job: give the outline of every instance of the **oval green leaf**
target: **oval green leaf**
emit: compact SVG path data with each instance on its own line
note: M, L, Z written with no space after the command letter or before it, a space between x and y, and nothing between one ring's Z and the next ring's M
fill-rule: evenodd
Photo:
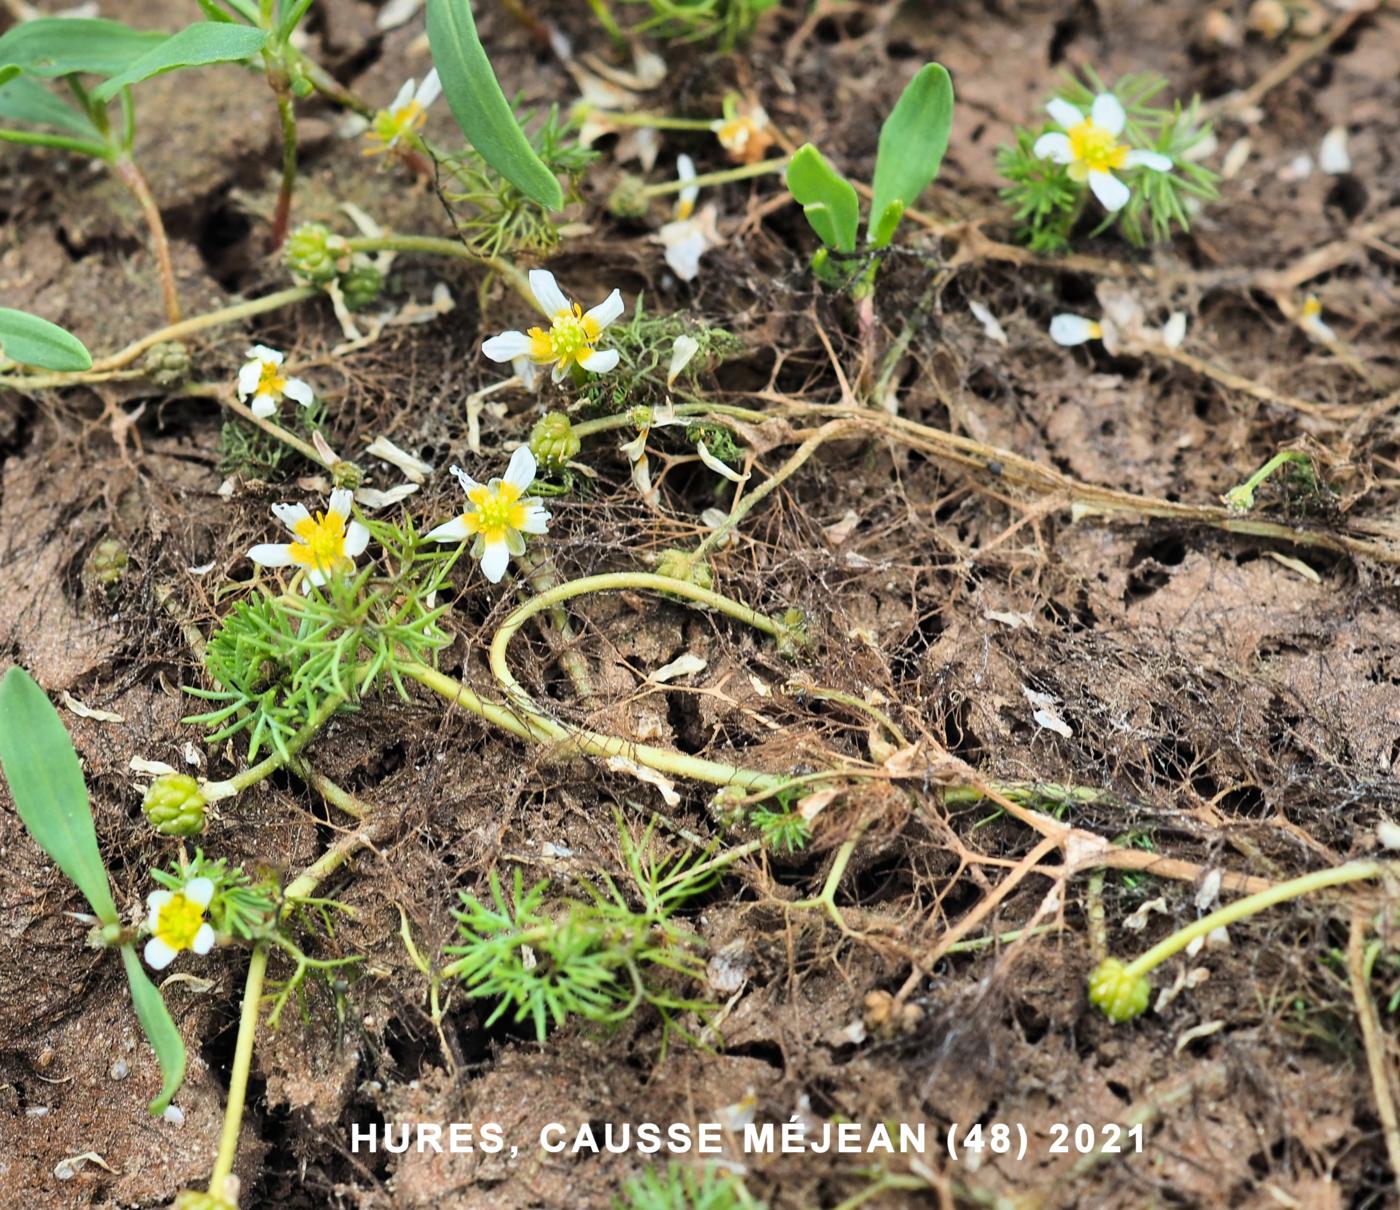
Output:
M907 85L880 131L867 240L875 247L883 247L893 238L894 228L885 229L892 204L900 203L902 212L912 207L921 193L937 175L948 144L953 115L954 97L950 76L939 63L926 64Z
M150 1103L149 1110L154 1117L162 1114L182 1085L186 1068L186 1053L183 1041L159 990L148 977L132 945L122 945L121 952L135 1011L147 1039L156 1055L162 1074L162 1087L156 1098Z
M267 41L268 32L236 24L209 22L201 22L189 26L168 38L122 71L94 90L93 95L98 101L108 101L124 88L161 74L184 68L246 60L259 52Z
M854 186L835 171L814 145L807 143L793 155L786 169L786 180L789 191L802 206L809 223L824 244L839 251L848 252L854 251L859 220L859 205Z
M92 359L84 345L66 330L50 322L24 312L0 307L0 354L14 362L61 372L85 371L91 367Z
M168 35L158 31L137 31L121 22L99 19L39 18L18 24L0 38L0 65L17 65L28 75L52 78L78 73L112 76L123 71L166 39Z
M563 192L557 179L541 161L524 134L496 78L476 30L469 0L427 0L427 29L431 51L447 102L462 132L492 168L534 202L552 211L563 207Z
M0 763L20 818L31 837L80 890L103 925L121 923L98 848L84 777L69 735L46 694L23 669L14 666L0 680Z
M99 141L104 137L86 115L64 102L39 81L20 76L0 85L0 121L18 123L25 126L51 126L80 137ZM11 67L3 70L19 71L18 67Z

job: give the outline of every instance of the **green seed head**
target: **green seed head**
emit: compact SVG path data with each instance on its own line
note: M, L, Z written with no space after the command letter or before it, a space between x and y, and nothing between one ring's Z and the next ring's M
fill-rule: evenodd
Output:
M114 538L104 538L95 545L88 557L85 570L91 582L108 591L121 580L129 567L129 553L123 544Z
M574 433L568 416L561 412L554 411L546 414L535 423L530 434L529 448L543 469L553 472L561 470L565 464L580 452L582 442Z
M639 218L645 215L649 207L649 201L645 192L645 180L631 174L623 177L607 198L607 210L615 217L629 219Z
M1105 958L1095 969L1089 977L1089 998L1112 1022L1121 1023L1130 1020L1143 1012L1149 1003L1151 992L1150 981L1144 976L1130 976L1124 964L1116 958Z
M296 278L308 284L326 284L350 267L351 252L346 239L332 232L323 224L311 222L300 225L288 238L284 255L286 265Z
M155 830L163 835L185 837L197 834L204 829L206 800L196 779L188 774L171 773L158 776L146 793L143 802L143 811Z
M142 359L141 368L154 385L167 388L179 386L190 378L191 360L187 347L179 341L160 342L151 347Z
M713 588L713 571L708 561L683 550L672 548L663 550L657 557L656 574L696 585L707 590Z
M359 263L352 266L340 276L339 282L346 305L353 311L362 309L375 303L380 296L383 286L383 275L377 267L368 263Z
M340 459L333 463L330 469L334 487L355 490L363 483L363 472L358 465L348 460Z

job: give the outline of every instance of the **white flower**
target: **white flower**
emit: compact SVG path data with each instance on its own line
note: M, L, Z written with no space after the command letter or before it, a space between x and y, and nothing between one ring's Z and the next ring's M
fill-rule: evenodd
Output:
M314 402L314 390L302 379L286 376L283 371L284 353L262 345L255 345L247 350L246 356L250 359L241 368L238 376L237 389L240 401L248 402L251 398L250 409L254 415L263 418L274 415L282 398L290 399L304 407L308 407Z
M164 970L182 950L190 950L199 955L208 954L215 943L215 931L204 919L204 913L212 898L215 889L212 881L204 876L190 879L179 891L159 890L148 895L148 929L152 934L144 949L145 962L155 970Z
M1115 212L1123 208L1130 199L1130 189L1112 173L1118 169L1146 168L1155 171L1169 171L1173 165L1170 158L1158 152L1133 149L1118 139L1126 123L1126 114L1121 103L1112 93L1100 93L1094 99L1090 115L1086 118L1077 107L1060 98L1053 99L1046 105L1052 119L1064 131L1043 134L1034 144L1034 155L1067 166L1071 180L1086 182L1106 210Z
M1177 311L1172 314L1164 325L1161 334L1163 344L1170 349L1179 349L1184 342L1187 330L1188 317L1184 311Z
M1103 326L1100 322L1078 315L1063 313L1055 315L1052 319L1049 330L1051 338L1057 344L1068 347L1085 343L1092 340L1102 339L1104 332Z
M1313 339L1325 344L1335 343L1337 339L1334 331L1322 318L1322 305L1316 295L1308 294L1301 309L1299 324L1306 334Z
M369 532L360 522L351 519L352 493L347 489L336 489L331 494L328 510L313 516L303 505L275 504L271 511L295 536L295 540L287 544L260 544L248 550L248 557L257 564L269 567L295 566L304 569L311 585L322 586L329 578L353 571L356 558L364 552L369 542Z
M508 331L485 341L481 349L489 359L502 363L526 358L535 365L552 365L552 378L557 384L575 364L591 373L607 373L619 363L618 350L598 350L596 345L604 329L624 313L626 308L619 291L614 289L605 301L586 312L566 297L558 286L553 274L545 270L530 270L529 283L534 296L550 320L550 330L534 326L527 333Z
M525 535L544 535L551 516L538 499L523 496L536 475L536 460L527 446L520 446L512 455L504 478L494 478L487 484L479 484L458 466L451 467L451 472L460 482L471 505L467 511L426 533L426 539L442 542L462 542L474 537L471 555L479 561L484 574L491 583L500 582L511 558L525 553Z
M663 246L666 263L682 281L693 281L698 274L700 257L711 248L719 246L724 242L717 230L717 209L713 203L707 203L694 217L668 222L650 240Z
M426 120L426 110L441 93L441 86L437 71L434 67L417 86L412 78L406 81L391 106L376 113L366 134L369 144L362 152L366 155L377 155L387 152L398 144L401 139L421 128Z

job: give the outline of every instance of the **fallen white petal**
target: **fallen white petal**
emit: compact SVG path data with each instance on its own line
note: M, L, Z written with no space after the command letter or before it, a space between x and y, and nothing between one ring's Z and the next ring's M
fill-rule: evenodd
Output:
M1322 172L1329 175L1341 175L1351 171L1352 163L1348 148L1348 132L1344 126L1338 125L1331 128L1324 137L1321 143L1317 159L1317 165Z
M68 709L78 716L99 721L121 723L126 721L122 715L109 711L89 707L79 700L65 689L60 696L63 703Z
M981 324L986 335L997 344L1007 346L1009 342L1006 332L998 320L984 304L972 299L969 303L969 309Z
M404 450L386 437L380 435L365 449L366 453L392 465L404 473L407 478L420 485L425 482L433 469L429 464Z
M647 679L654 683L665 683L678 678L696 674L703 671L707 666L707 660L693 653L687 652L652 672Z

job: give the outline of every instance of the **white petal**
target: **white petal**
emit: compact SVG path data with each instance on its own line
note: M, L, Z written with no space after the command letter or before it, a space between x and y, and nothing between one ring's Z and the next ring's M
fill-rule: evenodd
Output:
M309 519L310 515L307 509L302 504L274 504L271 509L273 516L294 533L298 524Z
M275 414L277 410L276 402L273 396L265 392L256 396L250 405L250 409L254 416L265 419Z
M269 567L285 567L291 565L290 549L287 544L257 544L247 552L248 559L259 565Z
M681 241L669 243L665 250L664 257L668 265L682 281L692 281L698 276L700 258L707 249L707 242L703 233L697 229L692 231Z
M1046 108L1054 122L1067 130L1083 122L1083 115L1078 108L1061 98L1055 97L1047 103Z
M732 482L737 484L742 483L747 479L746 475L738 473L710 452L702 440L697 445L697 452L702 462L711 470Z
M304 381L297 378L290 378L285 381L283 395L304 407L309 407L314 401L314 389Z
M1106 92L1097 95L1092 106L1091 117L1094 124L1115 136L1121 133L1126 123L1126 114L1121 103L1114 94Z
M204 877L197 877L186 883L182 890L184 897L190 901L197 904L201 909L206 908L212 899L215 887L211 879Z
M526 355L511 359L512 369L525 390L534 392L537 386L542 380L541 370Z
M1130 191L1126 185L1110 173L1099 171L1089 171L1088 176L1088 183L1091 190L1107 211L1115 212L1123 208L1130 199Z
M551 515L544 507L538 504L534 504L528 507L525 520L522 525L522 532L531 535L541 535L546 534Z
M337 514L343 518L348 518L352 512L353 492L347 488L336 488L330 495L328 511Z
M560 383L569 372L567 362L563 361L558 361L553 366L551 370L551 381L556 384Z
M1101 327L1097 322L1081 316L1070 314L1058 314L1052 318L1049 331L1053 341L1063 346L1073 346L1101 337Z
M1125 168L1142 167L1161 172L1169 171L1173 166L1173 161L1164 154L1147 150L1130 150L1125 160Z
M465 492L469 492L479 485L468 473L458 466L454 465L450 467L450 472L458 481Z
M579 365L587 371L598 374L607 373L616 367L621 356L616 348L608 350L596 350L580 358Z
M635 462L645 457L645 446L649 433L645 428L633 438L619 446L620 451L627 455L630 461Z
M206 922L197 930L190 947L194 953L201 956L209 953L213 947L217 936L212 926Z
M461 542L466 540L469 535L464 518L460 516L442 524L427 532L424 536L425 540L441 542Z
M1321 142L1317 159L1317 165L1322 172L1329 175L1341 175L1351 171L1352 162L1348 149L1348 133L1345 126L1337 125L1330 128Z
M568 299L559 288L553 274L546 270L535 269L529 271L528 277L531 290L540 306L547 315L552 317L562 312L571 313L572 308Z
M240 368L237 385L238 394L241 399L245 399L254 393L260 380L262 368L261 363L255 360L246 363Z
M499 363L509 362L527 355L531 346L531 339L524 333L517 331L508 331L484 341L481 351L490 359Z
M246 355L260 363L269 362L278 367L283 363L285 355L281 352L264 345L256 344L248 349Z
M177 951L172 948L158 937L152 937L147 942L144 949L144 957L147 964L155 970L162 970L169 966L177 955Z
M675 339L667 373L667 388L671 387L675 381L699 350L699 342L694 338L688 335L682 334Z
M677 158L678 179L684 183L683 188L679 191L674 209L675 217L682 220L687 219L692 215L699 192L699 187L692 183L697 175L693 160L688 155L682 154Z
M1162 341L1168 348L1177 349L1183 344L1186 335L1188 318L1185 311L1177 311L1171 315L1162 330Z
M631 475L633 483L644 500L651 502L655 499L657 494L651 483L649 461L644 452L641 457L634 460L631 466Z
M523 491L529 487L535 477L537 469L536 459L527 446L520 446L513 453L503 480Z
M396 111L404 107L413 99L415 88L415 81L410 77L402 86L389 108L391 112Z
M320 587L324 586L327 581L327 577L325 573L317 568L309 568L306 574L306 580L303 584L303 592L309 592L308 581L310 586Z
M601 328L605 328L625 312L626 307L619 290L614 289L605 301L586 311L586 317L595 320Z
M483 573L490 582L497 583L502 579L509 564L510 554L508 546L505 541L485 544L480 561L480 565Z
M167 890L160 890L148 894L148 928L153 930L157 927L160 910L174 897L174 892Z
M436 68L432 68L425 77L415 94L415 98L422 109L428 108L438 97L442 90L440 79Z
M370 534L367 528L359 522L353 520L348 524L344 548L345 553L349 558L353 559L364 553L370 540Z
M1041 136L1033 146L1033 154L1038 158L1051 160L1056 163L1065 164L1071 163L1074 157L1069 139L1064 133L1050 132Z

